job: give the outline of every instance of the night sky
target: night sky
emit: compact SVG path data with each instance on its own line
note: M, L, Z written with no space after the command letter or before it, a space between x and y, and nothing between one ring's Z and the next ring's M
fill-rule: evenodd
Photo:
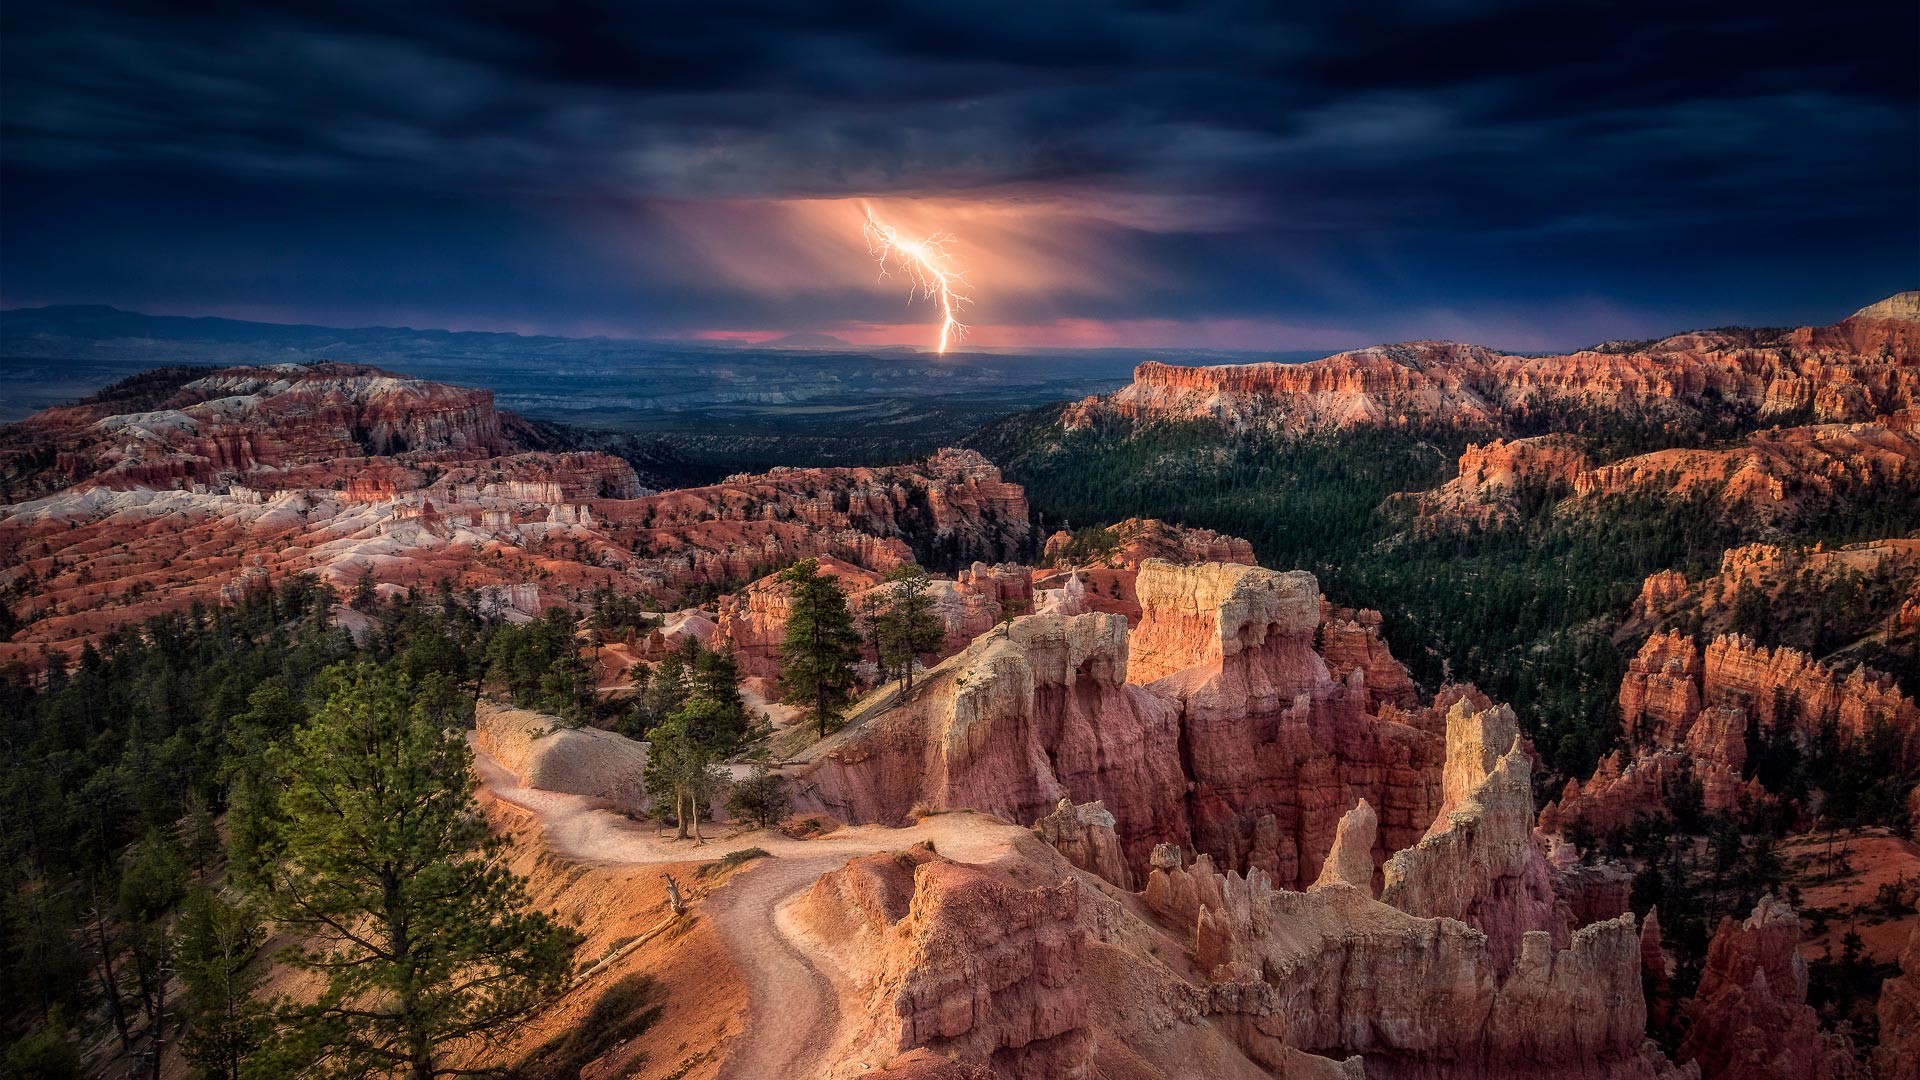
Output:
M976 346L1117 345L1293 350L1435 336L1540 350L1712 325L1825 323L1920 280L1920 4L1550 3L1284 5L1131 6L1038 0L897 4L252 3L9 3L0 19L0 306L101 302L151 312L312 322L743 340L811 330L866 343L927 344L933 311L878 274L860 238L861 200L908 232L946 230L977 302L969 314Z

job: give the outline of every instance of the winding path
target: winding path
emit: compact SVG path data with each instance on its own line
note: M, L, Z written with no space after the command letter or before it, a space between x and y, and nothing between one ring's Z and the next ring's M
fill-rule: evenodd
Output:
M938 814L908 828L848 826L822 838L803 841L765 830L713 839L698 847L657 835L655 831L578 796L523 787L515 775L475 746L474 765L482 786L493 796L538 817L548 849L576 861L615 865L669 864L713 859L751 846L766 849L773 857L751 863L696 903L712 922L749 988L748 1015L720 1070L720 1077L747 1080L775 1077L824 1077L850 1031L845 1006L851 989L835 966L795 925L787 913L790 902L822 875L856 856L899 849L929 839L943 855L971 862L992 861L1007 852L1018 828L969 813Z

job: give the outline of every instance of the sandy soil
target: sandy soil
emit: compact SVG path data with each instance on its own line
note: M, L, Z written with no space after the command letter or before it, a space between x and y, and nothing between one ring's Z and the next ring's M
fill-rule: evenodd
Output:
M822 874L859 855L898 849L929 839L946 856L969 862L992 861L1010 853L1013 840L1025 830L970 813L939 814L904 830L872 826L844 827L816 840L796 840L773 831L725 831L697 847L651 824L637 823L588 798L527 788L509 771L476 749L475 769L490 796L527 812L538 821L544 846L556 855L592 867L667 866L714 859L733 851L759 847L772 857L753 861L710 890L694 889L696 911L708 917L747 986L748 1011L727 1051L718 1075L746 1080L767 1077L857 1075L872 1065L842 1060L838 1051L853 1029L844 1006L853 990L822 947L799 930L789 915L790 902Z
M1920 885L1920 847L1880 827L1838 833L1811 833L1784 841L1779 849L1801 890L1801 911L1819 907L1831 911L1825 935L1807 937L1800 952L1810 960L1841 953L1843 935L1851 928L1859 933L1868 954L1878 962L1895 961L1913 928L1920 925L1920 914L1889 918L1877 908L1877 895L1882 884L1908 882L1908 895ZM1826 872L1830 834L1833 854L1845 853L1845 862L1852 870L1831 878Z

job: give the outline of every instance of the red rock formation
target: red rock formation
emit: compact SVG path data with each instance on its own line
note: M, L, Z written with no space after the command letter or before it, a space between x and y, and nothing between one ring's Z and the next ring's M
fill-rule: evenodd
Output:
M1638 938L1631 915L1579 930L1567 949L1555 951L1547 932L1528 933L1509 976L1497 977L1484 937L1455 920L1418 918L1368 898L1364 890L1342 882L1324 883L1306 894L1275 889L1257 867L1247 875L1219 874L1206 855L1183 867L1177 850L1157 851L1144 899L1153 913L1189 936L1196 966L1209 978L1216 1006L1255 1057L1273 1061L1279 1046L1324 1055L1361 1054L1368 1078L1659 1077L1692 1075L1692 1070L1676 1071L1645 1041Z
M1381 636L1382 614L1376 610L1339 608L1323 602L1322 622L1318 630L1319 651L1331 673L1337 678L1345 678L1357 668L1361 673L1374 706L1391 705L1404 709L1417 709L1419 693L1406 667L1393 657Z
M1673 961L1665 954L1656 908L1649 910L1641 926L1640 943L1643 987L1645 991L1649 1030L1664 1031L1671 1022Z
M187 463L158 490L123 469L46 498L0 508L0 586L31 576L32 587L14 611L32 624L0 649L0 660L35 654L42 643L72 647L110 626L246 590L243 574L275 582L310 572L344 590L369 573L378 584L410 589L440 582L514 599L497 607L524 615L603 586L670 604L689 588L750 580L804 557L826 557L880 572L920 558L995 556L1024 547L1029 526L1024 496L975 453L944 451L923 464L876 469L781 470L701 488L645 496L627 464L604 454L515 453L498 441L499 418L489 411L466 428L452 424L453 400L490 411L490 397L370 375L291 382L259 406L219 398L209 403L253 424L286 413L326 385L334 395L302 437L275 432L274 465L257 453L243 471L178 453L166 460ZM970 570L953 609L957 636L989 627L1026 587L997 569ZM360 451L316 436L348 421L370 424L369 445L423 445L392 458L324 455ZM88 423L178 433L143 415L95 417ZM213 488L190 477L229 477Z
M305 486L315 476L340 475L341 462L395 454L424 459L438 453L480 457L512 450L489 391L461 388L398 376L362 365L332 363L228 368L184 384L157 408L139 413L117 413L112 402L45 410L7 430L0 442L0 461L10 466L21 455L53 448L60 454L54 475L22 482L41 491L72 482L118 488L245 482L263 491Z
M1875 1053L1875 1061L1880 1080L1920 1080L1920 929L1911 932L1899 959L1900 973L1883 983L1878 1005L1879 1045Z
M1641 492L1687 498L1703 494L1724 511L1762 520L1790 517L1839 498L1920 490L1920 434L1915 413L1903 412L1865 422L1771 429L1750 434L1742 445L1724 449L1668 449L1590 468L1576 438L1559 434L1473 446L1461 457L1458 476L1440 488L1392 500L1413 510L1413 528L1423 533L1500 525L1517 518L1516 497L1523 492L1552 492L1587 499Z
M909 700L814 746L798 779L796 803L829 810L846 821L904 822L918 805L930 809L972 808L1018 822L1032 822L1051 812L1066 797L1078 802L1104 801L1116 820L1116 833L1134 871L1142 874L1152 845L1187 834L1184 775L1180 772L1179 729L1172 706L1127 680L1128 644L1125 621L1117 615L1091 613L1077 616L1029 615L976 639L968 649L928 672Z
M1074 565L1097 565L1137 570L1148 558L1183 564L1222 562L1254 565L1256 561L1249 541L1205 529L1167 523L1157 519L1129 518L1106 528L1114 546L1091 561L1083 560ZM1060 566L1073 539L1072 534L1060 530L1049 537L1044 548L1043 563Z
M1920 321L1912 313L1911 294L1902 294L1831 327L1798 329L1781 336L1764 331L1736 330L1682 334L1646 345L1609 345L1565 356L1519 358L1480 347L1421 341L1342 353L1308 364L1253 364L1198 368L1149 363L1137 367L1132 384L1107 397L1085 399L1062 414L1068 428L1159 419L1211 420L1233 428L1289 432L1433 422L1496 429L1538 410L1576 405L1591 409L1649 412L1688 422L1727 409L1753 410L1763 418L1808 413L1822 423L1858 423L1920 405Z
M1485 445L1471 445L1460 458L1457 477L1440 488L1398 500L1414 507L1416 531L1427 532L1471 526L1491 527L1517 518L1516 496L1525 491L1556 491L1571 493L1590 465L1578 438L1564 435L1547 435L1508 441L1497 439Z
M1831 1080L1856 1074L1849 1054L1828 1044L1820 1036L1817 1016L1806 1002L1807 968L1798 950L1801 926L1792 906L1770 897L1762 899L1747 920L1723 919L1712 941L1697 993L1687 1007L1688 1032L1677 1053L1678 1060L1698 1063L1704 1080Z
M1442 741L1430 733L1374 714L1363 667L1336 683L1312 645L1322 604L1312 575L1224 565L1181 567L1151 561L1143 566L1137 586L1144 614L1133 640L1135 659L1129 677L1177 706L1190 779L1194 846L1231 867L1258 866L1286 887L1304 887L1316 879L1342 813L1363 798L1377 809L1383 841L1375 862L1424 833L1437 805Z
M1063 798L1054 812L1036 821L1033 826L1035 834L1058 851L1071 864L1096 875L1125 890L1133 889L1133 878L1114 830L1115 819L1102 802L1078 804ZM1366 871L1371 874L1370 860Z
M1068 881L1052 887L1025 888L990 870L947 860L923 845L901 852L864 856L821 878L800 902L801 914L823 938L837 942L870 993L864 1016L881 1030L874 1036L901 1052L919 1048L991 1066L997 1076L1037 1080L1070 1080L1091 1075L1093 1037L1088 1018L1088 988L1080 977L1087 932L1081 921L1080 890Z
M1830 548L1817 544L1811 547L1785 547L1763 542L1725 549L1716 572L1694 584L1675 571L1663 571L1648 578L1631 612L1629 627L1643 631L1662 629L1667 618L1694 618L1709 634L1731 630L1735 605L1743 590L1753 590L1766 600L1777 600L1790 586L1809 593L1828 586L1842 575L1887 576L1904 595L1891 620L1895 637L1911 632L1920 622L1902 615L1908 608L1920 615L1920 539L1896 537Z
M776 573L765 576L733 594L721 598L718 607L715 645L731 651L742 678L778 678L781 669L779 653L792 607L792 590ZM880 575L830 556L816 559L821 575L835 580L846 593L853 597L879 584Z
M1312 889L1319 889L1338 885L1352 887L1372 897L1375 869L1372 851L1377 833L1378 820L1373 808L1362 799L1354 808L1341 817L1337 827L1333 844Z
M1290 886L1303 887L1317 878L1342 812L1363 798L1380 813L1381 837L1373 862L1420 837L1438 809L1443 739L1428 729L1446 709L1411 711L1375 703L1362 665L1335 682L1313 645L1323 606L1312 576L1223 563L1181 568L1150 559L1139 574L1142 621L1130 636L1116 614L1040 615L1015 620L1007 631L990 632L928 674L912 701L857 724L813 750L801 776L802 798L852 821L901 821L913 806L973 808L1028 823L1050 812L1061 798L1104 801L1136 877L1157 842L1192 844L1230 866L1259 866ZM1405 676L1381 649L1370 663Z
M1881 720L1902 734L1907 755L1920 755L1920 709L1887 678L1860 667L1843 677L1795 649L1762 649L1740 634L1716 637L1703 653L1691 637L1671 632L1651 636L1630 664L1619 694L1620 711L1633 755L1613 752L1584 784L1570 780L1560 799L1541 811L1542 829L1555 832L1576 821L1597 832L1616 829L1641 814L1661 813L1664 796L1683 776L1700 781L1706 809L1725 813L1737 807L1741 798L1764 795L1756 780L1742 781L1749 725L1772 732L1779 721L1810 737L1830 718L1844 735L1860 736ZM1789 717L1775 716L1781 706L1794 710Z
M1913 489L1920 474L1920 414L1905 412L1868 422L1766 430L1750 435L1744 445L1728 449L1678 449L1657 451L1579 473L1572 481L1576 496L1591 497L1638 492L1672 493L1679 497L1707 493L1724 509L1765 518L1783 516L1837 496Z
M1385 863L1382 901L1416 916L1454 918L1484 931L1495 972L1504 978L1518 957L1525 936L1535 931L1558 932L1560 946L1566 945L1566 926L1556 904L1551 868L1534 835L1530 759L1522 743L1514 715L1505 705L1474 712L1464 701L1449 712L1442 807L1429 832L1414 846L1400 851Z

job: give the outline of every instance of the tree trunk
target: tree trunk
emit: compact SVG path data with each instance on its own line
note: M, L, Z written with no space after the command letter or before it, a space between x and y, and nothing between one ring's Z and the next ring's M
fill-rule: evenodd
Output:
M162 1080L162 1067L165 1044L165 1014L167 973L164 966L159 973L159 980L155 1015L152 1025L151 1051L152 1055L152 1080Z
M690 799L692 807L692 838L695 846L702 846L703 840L700 831L700 811L697 793L690 793Z
M682 915L686 910L686 902L677 882L669 872L663 872L662 877L666 880L670 910L674 916Z
M676 789L676 807L675 811L677 828L675 840L688 839L688 827L686 809L687 798L685 788Z
M129 1024L117 983L112 968L110 945L104 926L104 917L96 906L93 920L99 964L97 976L123 1051L130 1054L132 1047Z

